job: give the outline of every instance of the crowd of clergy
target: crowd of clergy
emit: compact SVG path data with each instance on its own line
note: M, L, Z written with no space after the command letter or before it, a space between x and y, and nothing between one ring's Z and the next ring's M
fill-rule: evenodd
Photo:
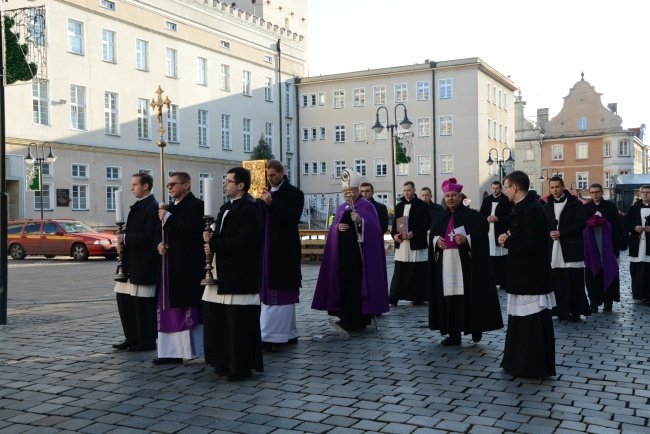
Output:
M328 312L330 324L343 340L371 325L378 327L377 318L404 299L415 306L427 304L429 329L441 332L443 346L461 346L463 334L478 344L486 332L504 328L497 287L506 292L507 332L501 368L510 375L537 378L555 376L554 315L560 321L577 322L600 311L612 312L614 302L620 302L619 251L629 248L633 299L650 303L650 185L640 188L640 199L622 216L614 203L603 199L603 186L593 183L589 188L591 200L585 203L568 191L559 177L549 179L550 194L545 202L530 188L528 175L518 170L493 183L479 210L472 209L456 177L442 182L443 204L432 202L431 188L421 188L419 199L412 181L403 184L403 196L395 208L390 234L394 242L394 274L388 285L384 236L389 226L388 208L373 198L374 188L352 169L344 169L341 177L344 202L338 208L329 228L311 308ZM124 231L118 235L120 264L128 280L116 283L115 292L125 340L112 346L119 351L157 351L154 365L177 364L199 357L229 381L240 381L263 369L263 352L297 344L296 305L299 301L301 282L301 243L298 228L304 202L304 193L290 183L281 162L271 159L266 167L268 186L257 200L250 195L251 173L241 166L228 170L222 188L228 199L214 219L209 205L192 194L190 176L184 172L171 172L166 187L174 203L159 205L152 193L153 177L143 173L133 174L131 190L136 199L129 212Z

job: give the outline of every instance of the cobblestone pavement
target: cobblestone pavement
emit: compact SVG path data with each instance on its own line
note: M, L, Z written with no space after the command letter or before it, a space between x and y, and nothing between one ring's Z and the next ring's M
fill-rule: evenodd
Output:
M0 433L30 432L133 433L137 432L188 433L228 432L245 433L338 432L424 433L443 432L491 433L650 432L649 308L631 300L628 277L622 281L622 303L614 305L614 312L594 314L580 323L555 322L557 377L544 380L514 379L499 369L506 329L485 334L481 343L474 344L466 337L461 348L440 347L441 336L427 329L427 306L413 306L404 302L379 319L379 330L368 329L343 342L328 324L326 314L309 309L319 264L304 263L304 288L298 310L298 326L301 336L297 346L265 354L265 372L238 384L228 383L205 367L201 358L178 366L153 366L149 361L156 353L114 352L109 345L121 340L121 329L112 291L115 262L96 260L81 264L66 260L9 261L9 324L0 328ZM627 255L622 258L623 276L629 276ZM500 295L505 310L505 294ZM388 269L392 276L392 257Z

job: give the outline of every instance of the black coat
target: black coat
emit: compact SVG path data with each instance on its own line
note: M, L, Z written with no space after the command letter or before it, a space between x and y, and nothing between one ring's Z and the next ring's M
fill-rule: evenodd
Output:
M408 203L404 198L397 205L395 211L395 220L403 216L405 205L411 203L408 219L408 231L413 233L413 237L410 241L410 249L415 250L426 249L428 245L427 242L427 233L431 224L431 216L428 205L420 199L414 196ZM391 231L391 236L397 235L397 225L393 224ZM395 248L399 250L401 243L395 243Z
M169 282L170 306L174 308L198 307L200 305L204 287L199 284L205 276L205 260L203 234L205 225L203 219L204 203L190 192L179 203L170 205L168 210L171 214L167 219L164 225L168 249L167 254L169 258Z
M508 228L508 218L513 205L505 194L501 194L496 198L492 195L487 196L483 201L479 213L486 218L490 216L492 211L492 203L497 202L498 204L495 210L495 215L498 219L498 221L494 223L495 231L495 243L498 243L498 237L502 234L507 232Z
M559 223L560 241L562 255L565 262L579 262L584 260L584 250L583 231L586 226L586 220L584 206L576 197L572 195L565 189L566 203L560 215ZM544 207L547 219L548 232L555 231L557 226L554 208L554 200L552 196ZM553 241L548 235L548 245L549 253L552 252Z
M246 195L233 202L228 202L222 206L216 221L216 230L210 242L210 250L215 253L218 284L218 294L254 294L259 293L261 283L262 253L262 245L263 241L262 224L258 207L254 199L250 195ZM226 209L228 213L224 216Z
M268 230L269 236L269 251L268 286L274 289L295 289L301 287L301 242L298 227L304 204L304 195L302 191L289 183L285 176L283 183L277 191L273 192L270 206L263 201L259 201L263 228L262 236L264 241L267 219L268 215L269 226Z
M380 228L382 234L385 234L388 228L389 223L389 219L387 206L383 204L378 202L373 198L371 198L370 201L376 209L377 214L379 218Z
M434 202L429 202L428 206L430 211L431 217L433 219L437 213L443 211L444 209L442 206Z
M463 272L465 307L466 316L469 320L469 329L464 333L474 333L499 329L503 327L503 321L495 282L490 260L487 222L475 211L461 204L454 214L454 222L456 228L464 226L466 232L471 238L471 247L469 242L459 245L458 249ZM429 247L429 291L430 295L429 312L429 329L434 330L440 330L443 335L447 333L445 320L447 313L442 281L442 259L443 253L433 241L436 236L444 237L452 214L448 208L434 216L431 225Z
M641 234L635 231L635 226L646 226L646 222L641 220L641 214L642 202L639 201L630 207L626 216L626 222L627 228L630 234L629 239L629 257L636 257L639 255L640 239ZM650 243L647 237L646 240L646 255L650 255ZM647 232L644 236L648 237Z
M152 193L147 197L136 202L131 208L127 218L126 226L124 230L125 238L125 243L123 255L123 269L133 285L156 285L160 266L160 261L157 252L157 244L154 244L154 240L161 232L161 223L158 216L158 203Z
M611 224L612 230L612 240L615 254L618 258L621 250L626 250L626 242L623 236L623 230L621 217L619 215L617 206L612 202L603 199L597 206L592 199L584 205L585 211L585 215L587 219L591 218L598 211L600 211L604 218Z
M519 295L540 295L552 292L550 257L548 247L548 226L545 211L535 198L535 193L529 193L526 197L513 206L508 221L510 234L503 245L508 249L506 281L505 287L507 293Z

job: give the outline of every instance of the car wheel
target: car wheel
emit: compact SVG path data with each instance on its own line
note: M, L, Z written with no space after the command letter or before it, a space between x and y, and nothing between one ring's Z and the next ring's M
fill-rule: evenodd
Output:
M87 260L89 256L89 253L87 248L84 244L78 243L72 246L72 254L71 256L75 259L73 260L83 261Z
M50 259L54 258L56 256L54 255L44 255L45 258Z
M18 243L16 243L11 245L9 249L9 253L14 260L22 260L26 257L26 253L22 245Z
M108 260L113 260L117 259L118 255L105 255L105 258Z

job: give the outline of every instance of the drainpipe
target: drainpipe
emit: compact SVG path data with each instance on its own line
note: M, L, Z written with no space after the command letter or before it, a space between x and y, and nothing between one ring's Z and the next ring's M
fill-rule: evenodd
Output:
M296 143L295 150L295 165L296 169L293 171L296 175L294 179L294 185L300 189L301 171L300 153L301 145L300 132L299 103L298 105L299 97L299 92L298 85L300 82L300 77L296 77L294 81L294 91L295 111L294 115L295 123L291 123L296 133L294 136L296 138L295 143Z
M278 39L276 47L277 47L278 65L278 84L279 92L278 90L279 108L279 157L279 161L284 161L282 157L283 149L282 143L283 137L283 129L282 106L282 95L283 91L282 87L281 68L281 52L280 39Z
M433 154L432 158L433 186L432 190L433 196L432 200L436 203L438 203L437 196L438 192L437 183L437 173L436 134L437 130L436 113L436 103L435 105L436 98L435 73L436 61L430 63L432 74L432 84L431 88L432 104L432 139L432 150Z

